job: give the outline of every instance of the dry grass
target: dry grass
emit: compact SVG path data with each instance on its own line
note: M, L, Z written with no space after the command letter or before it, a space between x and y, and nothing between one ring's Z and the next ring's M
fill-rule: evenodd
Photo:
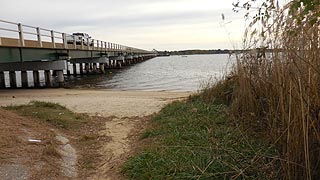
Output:
M267 53L264 49L260 52L256 51L249 51L243 54L239 55L237 63L233 69L233 79L235 83L233 87L232 102L232 110L234 115L244 127L252 129L256 133L262 134L268 139L270 143L277 145L282 155L280 162L284 179L320 179L320 64L319 33L319 18L314 25L310 23L316 15L318 18L320 12L318 7L318 9L306 16L304 20L300 22L286 14L286 9L282 10L275 14L272 25L270 25L262 20L259 28L263 27L261 32L255 31L256 26L247 32L254 32L247 36L245 43L247 48L253 49L259 47L258 42L268 47L273 50Z
M110 138L100 134L99 132L104 128L105 122L107 119L103 117L91 117L85 114L77 114L58 104L46 102L41 102L35 101L26 105L14 106L5 107L5 108L23 116L29 121L21 120L20 124L14 122L19 120L17 114L6 121L5 114L0 112L0 122L3 124L0 127L0 148L0 162L8 162L13 157L29 157L25 149L27 149L30 154L35 155L42 160L49 166L44 173L43 168L36 176L41 173L45 177L50 177L52 173L55 176L59 177L62 175L59 174L60 168L61 155L57 148L59 144L55 139L56 134L48 129L53 129L57 132L63 132L64 136L68 138L72 146L77 150L79 177L81 179L87 179L93 174L97 173L98 166L101 162L101 148L104 143L110 141ZM23 142L18 138L12 135L23 134L20 129L24 128L24 126L29 127L30 121L35 124L41 124L36 127L43 133L41 137L39 132L38 134L43 140L45 134L46 139L40 147L32 149L32 144ZM13 128L15 133L10 132ZM16 151L12 151L13 148ZM17 154L18 151L21 154Z

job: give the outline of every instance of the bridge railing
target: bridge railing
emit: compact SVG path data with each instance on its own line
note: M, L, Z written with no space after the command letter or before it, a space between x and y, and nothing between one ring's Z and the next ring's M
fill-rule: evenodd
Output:
M76 36L69 34L43 28L13 22L2 20L0 18L0 46L16 46L23 47L46 48L69 49L94 50L116 51L123 52L121 51L136 53L147 53L149 52L144 50L113 43L95 39L80 40L80 44L76 41ZM8 34L13 33L15 37L13 38Z

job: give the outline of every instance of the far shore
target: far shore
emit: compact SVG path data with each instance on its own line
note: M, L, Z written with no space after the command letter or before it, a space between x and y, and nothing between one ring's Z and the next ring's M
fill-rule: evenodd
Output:
M128 117L138 116L140 117L149 115L157 112L161 110L161 108L170 102L188 97L192 93L188 92L160 92L138 91L125 91L103 90L94 90L88 89L84 90L76 89L26 89L28 90L22 89L18 90L0 90L0 106L19 105L28 103L31 101L41 101L58 103L78 113L86 113L90 115L102 116L109 117L107 116Z

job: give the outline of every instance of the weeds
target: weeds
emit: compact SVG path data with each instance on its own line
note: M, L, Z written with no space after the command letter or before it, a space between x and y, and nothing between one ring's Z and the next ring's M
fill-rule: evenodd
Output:
M315 4L314 9L308 10L301 20L300 12L306 12L305 6L298 2L298 7L291 9L287 6L274 12L273 16L266 20L260 19L258 28L255 23L248 30L248 35L245 42L246 52L238 56L238 61L232 72L236 78L232 95L232 106L233 114L238 123L256 133L263 135L265 140L273 144L275 144L281 153L281 171L283 179L320 179L320 135L320 68L319 27L320 23L319 16L319 6ZM268 47L269 51L265 48Z

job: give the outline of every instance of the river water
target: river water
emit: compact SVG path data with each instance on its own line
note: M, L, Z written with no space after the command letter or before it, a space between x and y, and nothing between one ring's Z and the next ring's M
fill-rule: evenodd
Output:
M209 82L211 83L220 78L227 72L234 60L227 54L216 54L212 55L199 55L177 56L157 57L141 63L118 70L109 71L106 75L97 75L80 77L80 76L67 79L67 86L74 88L97 88L102 89L125 90L159 91L188 92L196 91Z

